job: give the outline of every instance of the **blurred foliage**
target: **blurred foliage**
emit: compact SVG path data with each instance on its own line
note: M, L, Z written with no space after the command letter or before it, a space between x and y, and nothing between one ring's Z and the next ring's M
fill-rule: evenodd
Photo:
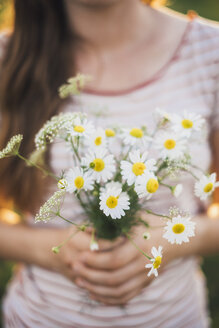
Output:
M213 20L219 21L219 1L217 0L169 0L168 3L169 3L168 7L170 7L177 11L184 13L187 13L188 10L193 10L197 12L200 16Z
M8 280L10 279L12 273L12 269L13 265L11 263L4 261L0 261L0 309L1 309L2 302L2 298L5 292ZM1 327L2 318L2 314L0 310L0 327Z
M14 16L13 5L13 1L11 0L0 0L0 30L3 29L9 29L13 26Z
M219 282L218 278L219 266L219 256L212 256L205 259L203 263L203 270L206 274L209 291L210 309L211 315L213 319L212 328L219 328ZM199 15L212 20L219 20L219 0L169 0L168 7L172 8L177 11L184 13L191 9L196 11ZM11 28L13 25L13 20L14 16L13 9L13 0L0 0L0 29ZM7 281L8 281L11 275L12 269L12 264L1 260L0 265L0 299L5 291ZM1 316L0 319L1 322Z

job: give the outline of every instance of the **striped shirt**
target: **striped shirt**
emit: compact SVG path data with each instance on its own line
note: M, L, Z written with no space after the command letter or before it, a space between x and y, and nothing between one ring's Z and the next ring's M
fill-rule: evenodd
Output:
M209 325L206 307L205 282L196 258L178 259L167 265L159 276L137 296L130 301L125 307L109 306L92 301L86 292L61 275L35 266L24 266L9 285L4 302L4 309L5 327L58 328L81 328L125 327L172 328L205 328ZM189 22L183 37L168 63L150 79L134 88L121 92L96 92L88 89L83 93L78 101L72 102L66 106L65 111L83 110L91 118L101 125L107 127L119 124L125 126L138 126L144 124L149 128L153 128L153 109L159 106L170 112L179 113L185 109L204 116L208 123L208 131L219 128L219 107L217 99L219 95L219 27L199 18L195 19ZM151 209L161 209L165 213L171 205L175 205L194 214L200 212L204 205L194 197L194 186L191 177L185 174L181 177L184 187L184 192L178 199L170 200L166 190L161 190L160 196L150 201ZM192 146L192 160L204 170L208 170L211 160L211 151L207 140ZM63 144L59 143L52 148L52 166L56 172L69 168L72 164L71 156L64 149ZM84 216L79 205L70 196L65 199L63 216L72 217L72 212L79 221ZM58 220L52 220L51 226L61 227L66 224ZM104 116L95 116L96 110L104 112Z

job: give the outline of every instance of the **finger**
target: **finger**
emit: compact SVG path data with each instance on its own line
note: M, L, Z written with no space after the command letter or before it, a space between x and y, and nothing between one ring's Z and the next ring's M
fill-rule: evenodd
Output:
M90 245L92 237L90 233L86 231L84 232L80 231L72 238L71 243L72 241L72 246L77 248L80 251L85 251L90 250ZM120 237L112 241L108 240L100 239L97 240L99 248L99 251L103 251L110 250L120 245L126 241L125 237Z
M119 268L124 266L139 256L139 251L131 244L127 241L122 244L116 248L112 249L111 251L105 252L83 252L81 255L81 261L87 265L93 268L100 269L107 269L111 270Z
M139 288L129 293L123 297L119 299L111 298L106 298L98 296L91 294L90 298L91 297L94 300L102 303L109 306L114 306L123 305L127 304L127 302L134 298L136 296L140 294L142 290L142 288Z
M141 288L146 285L148 279L146 273L142 273L138 275L119 286L114 287L110 287L101 285L96 285L89 282L85 280L82 280L82 278L76 278L75 283L81 287L86 289L93 294L106 298L110 297L113 298L121 298L125 296L126 294L131 292L137 288Z
M126 238L122 236L112 241L108 240L100 239L97 240L99 247L99 251L103 251L110 250L118 246L123 244L124 242L125 244Z
M110 286L117 286L121 284L125 281L130 279L134 276L140 273L145 272L144 264L143 262L144 258L140 257L135 260L131 262L127 265L117 270L110 271L98 270L88 267L84 265L80 262L75 262L73 268L74 272L80 277L88 281L89 282L99 285Z

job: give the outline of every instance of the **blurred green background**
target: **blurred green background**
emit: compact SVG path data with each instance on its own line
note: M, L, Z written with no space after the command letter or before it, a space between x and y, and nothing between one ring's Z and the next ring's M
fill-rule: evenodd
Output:
M207 278L208 287L209 291L209 307L212 319L212 328L219 328L219 281L218 277L219 271L219 256L211 256L203 260L203 270ZM173 0L168 2L168 6L180 12L185 13L191 9L196 11L199 15L209 19L219 21L219 0ZM0 0L0 29L5 28L10 28L13 24L13 17L12 0ZM4 293L8 280L10 279L11 273L13 270L13 264L4 261L0 261L0 301ZM1 326L1 313L0 315L0 328Z

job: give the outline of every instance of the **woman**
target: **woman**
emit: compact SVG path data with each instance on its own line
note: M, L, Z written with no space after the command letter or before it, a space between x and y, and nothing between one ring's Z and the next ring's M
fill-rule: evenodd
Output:
M120 121L124 125L151 124L154 107L160 106L178 114L185 109L202 114L207 120L210 130L211 142L202 143L193 149L193 158L204 169L208 168L212 158L219 169L219 152L216 146L219 124L218 86L219 76L219 28L198 18L190 19L167 10L156 10L149 5L151 1L125 0L17 0L15 4L16 17L14 32L8 42L2 41L3 52L0 93L2 122L1 129L1 147L17 132L24 133L23 154L29 154L33 148L33 137L44 121L61 110L70 111L78 110L79 105L87 112L90 117L95 117L92 108L107 107L106 115L99 122L105 125ZM192 180L188 176L183 181L185 190L177 205L191 212L197 224L196 235L188 245L173 246L166 243L159 227L152 229L150 241L135 237L139 246L149 252L152 245L164 247L164 261L160 275L156 280L148 278L144 268L145 259L126 239L113 242L100 241L100 251L93 253L89 251L90 233L79 233L64 246L58 255L51 253L51 247L58 244L69 236L71 227L61 225L55 221L51 225L33 226L33 216L39 205L55 186L46 187L47 181L40 178L34 170L24 168L22 163L13 159L2 162L0 172L2 199L12 199L28 223L11 227L1 224L0 237L0 253L2 257L25 263L10 285L4 304L5 327L179 327L199 328L208 326L208 316L206 310L204 281L195 255L208 254L219 251L218 231L219 221L210 221L203 211L204 207L193 196ZM82 95L78 105L72 98L66 104L57 97L57 88L78 71L93 76L92 81ZM56 144L47 160L56 172L65 166L69 167L70 160L61 147ZM69 199L65 205L66 216L80 220L80 208ZM150 205L166 211L171 204L167 195L163 194L161 198ZM159 221L147 216L152 225L159 226ZM136 237L142 234L142 228L136 228Z

